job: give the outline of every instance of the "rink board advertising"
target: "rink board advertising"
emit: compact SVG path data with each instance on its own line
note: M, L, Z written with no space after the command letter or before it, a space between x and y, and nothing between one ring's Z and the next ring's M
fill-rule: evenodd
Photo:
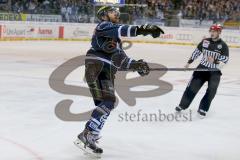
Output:
M83 24L75 23L67 24L69 23L41 22L33 22L11 21L0 21L0 40L7 40L9 39L14 40L25 39L32 40L36 39L51 40L67 40L90 41L92 33L96 26L96 24L87 24L89 23ZM134 42L145 43L173 44L184 45L196 45L203 39L209 36L208 33L208 29L202 28L194 28L182 27L178 28L172 27L163 27L166 32L159 38L153 39L149 36L143 37L145 36L140 36L132 38L122 38L125 40ZM223 40L227 42L230 47L240 48L240 30L234 30L224 29L222 36Z

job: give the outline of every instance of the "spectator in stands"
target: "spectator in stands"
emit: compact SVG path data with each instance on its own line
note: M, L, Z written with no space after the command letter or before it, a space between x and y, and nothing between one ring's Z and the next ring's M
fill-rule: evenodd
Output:
M23 6L21 2L20 1L16 1L12 6L12 11L15 13L22 13L23 11Z
M67 21L67 15L66 17L67 13L67 4L66 3L62 3L61 6L61 13L63 21Z
M26 4L28 13L32 14L36 13L36 9L38 1L34 0L28 0L30 1Z

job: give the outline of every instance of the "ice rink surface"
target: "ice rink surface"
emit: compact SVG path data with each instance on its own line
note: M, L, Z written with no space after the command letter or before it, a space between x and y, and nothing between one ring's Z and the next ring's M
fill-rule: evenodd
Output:
M161 79L171 83L174 87L172 91L167 94L161 96L144 98L136 98L137 102L135 106L129 107L121 98L118 106L112 113L105 125L99 145L104 148L103 160L128 160L132 159L145 160L174 160L178 159L185 160L239 160L240 156L239 148L240 144L240 74L239 70L240 64L240 49L230 49L230 59L229 63L223 70L223 74L220 86L206 119L201 120L197 117L196 112L200 101L206 89L206 85L202 88L192 104L190 108L192 111L192 121L182 122L170 121L121 121L120 115L127 113L137 114L140 111L145 114L156 113L160 110L164 113L169 114L173 113L175 107L179 102L183 92L191 76L192 72L167 72ZM93 103L91 98L77 95L72 95L62 94L55 91L49 86L49 77L54 70L60 65L70 59L80 55L84 55L89 46L89 42L62 42L46 41L38 42L0 42L0 144L0 160L83 160L92 159L82 154L80 150L73 145L73 141L79 132L83 129L85 122L79 122L63 121L56 116L54 111L57 103L64 99L70 99L74 100L71 109L71 113L79 113L93 108ZM126 51L130 57L137 59L143 58L147 61L164 65L168 67L182 67L190 56L195 47L188 46L182 46L151 44L133 44L132 48ZM83 67L76 70L67 78L66 83L78 86L86 86L83 80ZM151 90L155 86L136 86L133 90ZM194 62L193 67L198 64Z

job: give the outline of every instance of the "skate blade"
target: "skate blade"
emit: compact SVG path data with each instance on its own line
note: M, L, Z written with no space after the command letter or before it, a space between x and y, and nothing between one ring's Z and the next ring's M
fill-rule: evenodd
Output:
M199 114L198 113L198 118L201 119L205 119L206 117L207 116L203 116Z
M78 139L74 141L74 143L77 147L83 151L84 155L85 155L95 158L101 158L101 154L99 153L94 153L93 150L89 149L91 148L85 147L85 146L83 142L80 140Z

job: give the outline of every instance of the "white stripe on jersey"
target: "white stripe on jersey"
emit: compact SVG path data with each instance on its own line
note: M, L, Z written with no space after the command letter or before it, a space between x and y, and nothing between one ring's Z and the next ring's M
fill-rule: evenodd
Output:
M194 60L198 58L198 56L200 56L202 52L197 48L196 48L192 55L191 59Z
M130 35L132 26L129 26L127 32L127 37L131 37L131 33Z
M227 62L229 58L227 56L221 55L221 54L217 52L211 51L204 49L203 50L203 55L202 59L200 63L201 64L209 68L217 68L217 64L208 62L208 57L210 56L214 58L214 60L220 61L224 63L228 63ZM196 49L193 54L193 55L194 56L190 57L194 60L193 58L191 57L195 57L194 58L196 57Z
M226 63L228 61L229 57L221 55L222 56L219 56L218 60L223 62Z
M120 26L118 29L118 38L121 39L121 30L123 26Z

